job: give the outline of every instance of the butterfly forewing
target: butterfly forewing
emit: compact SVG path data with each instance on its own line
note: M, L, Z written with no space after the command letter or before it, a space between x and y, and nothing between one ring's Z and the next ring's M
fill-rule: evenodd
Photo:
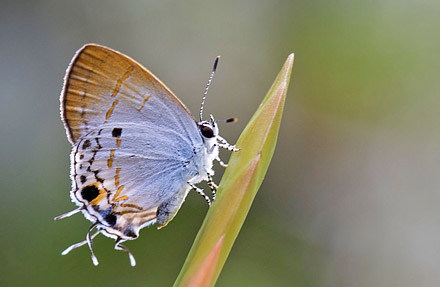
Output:
M138 123L152 120L155 122L162 121L171 128L184 130L187 125L195 124L194 120L187 108L172 93L165 85L146 69L130 58L120 53L103 46L88 44L78 51L71 63L66 74L65 83L61 98L62 115L70 141L74 143L82 136L104 124L115 122L131 122Z

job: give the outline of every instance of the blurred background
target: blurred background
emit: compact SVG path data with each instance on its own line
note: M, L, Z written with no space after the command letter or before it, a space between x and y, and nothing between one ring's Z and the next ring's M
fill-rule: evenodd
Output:
M93 242L100 262L98 268L92 265L89 251L85 246L64 257L59 253L72 243L83 240L90 223L79 215L54 223L53 217L75 208L70 201L69 157L70 149L59 114L59 97L66 68L77 49L90 42L106 45L127 54L151 70L196 114L215 56L221 55L222 59L204 109L218 118L238 117L240 122L221 126L222 136L234 143L267 91L289 53L295 52L295 62L277 148L267 175L217 284L223 286L440 286L440 99L439 95L440 49L440 2L432 0L332 1L138 1L61 1L57 0L23 1L0 0L0 163L0 219L0 286L171 286L178 274L207 210L207 204L196 194L190 194L176 218L165 229L148 228L143 230L139 239L126 244L136 256L139 265L131 269L126 254L113 250L113 240L100 236ZM221 168L217 167L216 181L221 178Z

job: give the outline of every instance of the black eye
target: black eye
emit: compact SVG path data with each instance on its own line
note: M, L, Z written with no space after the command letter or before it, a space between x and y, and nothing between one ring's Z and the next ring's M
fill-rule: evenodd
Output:
M201 126L201 132L204 137L208 138L212 138L214 135L214 133L212 129L208 126Z

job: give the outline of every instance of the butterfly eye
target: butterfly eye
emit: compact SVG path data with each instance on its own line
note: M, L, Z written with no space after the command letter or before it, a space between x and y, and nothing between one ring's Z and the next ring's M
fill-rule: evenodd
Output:
M211 127L207 126L201 126L201 132L204 137L208 138L212 138L214 136L214 132Z

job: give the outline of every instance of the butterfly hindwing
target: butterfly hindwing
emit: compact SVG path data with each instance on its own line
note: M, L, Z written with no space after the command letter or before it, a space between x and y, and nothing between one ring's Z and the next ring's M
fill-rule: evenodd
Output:
M181 135L173 134L166 137L161 136L161 130L156 130L148 125L129 125L120 123L117 127L103 127L91 132L86 136L80 138L72 154L72 179L74 183L72 198L79 204L85 204L88 215L100 221L114 233L118 230L122 233L128 229L137 235L140 228L145 224L155 222L157 210L161 208L174 217L189 189L187 181L196 175L197 169L194 165L197 160L190 144L181 139ZM168 222L169 218L162 212L159 224ZM174 136L176 140L170 141Z

